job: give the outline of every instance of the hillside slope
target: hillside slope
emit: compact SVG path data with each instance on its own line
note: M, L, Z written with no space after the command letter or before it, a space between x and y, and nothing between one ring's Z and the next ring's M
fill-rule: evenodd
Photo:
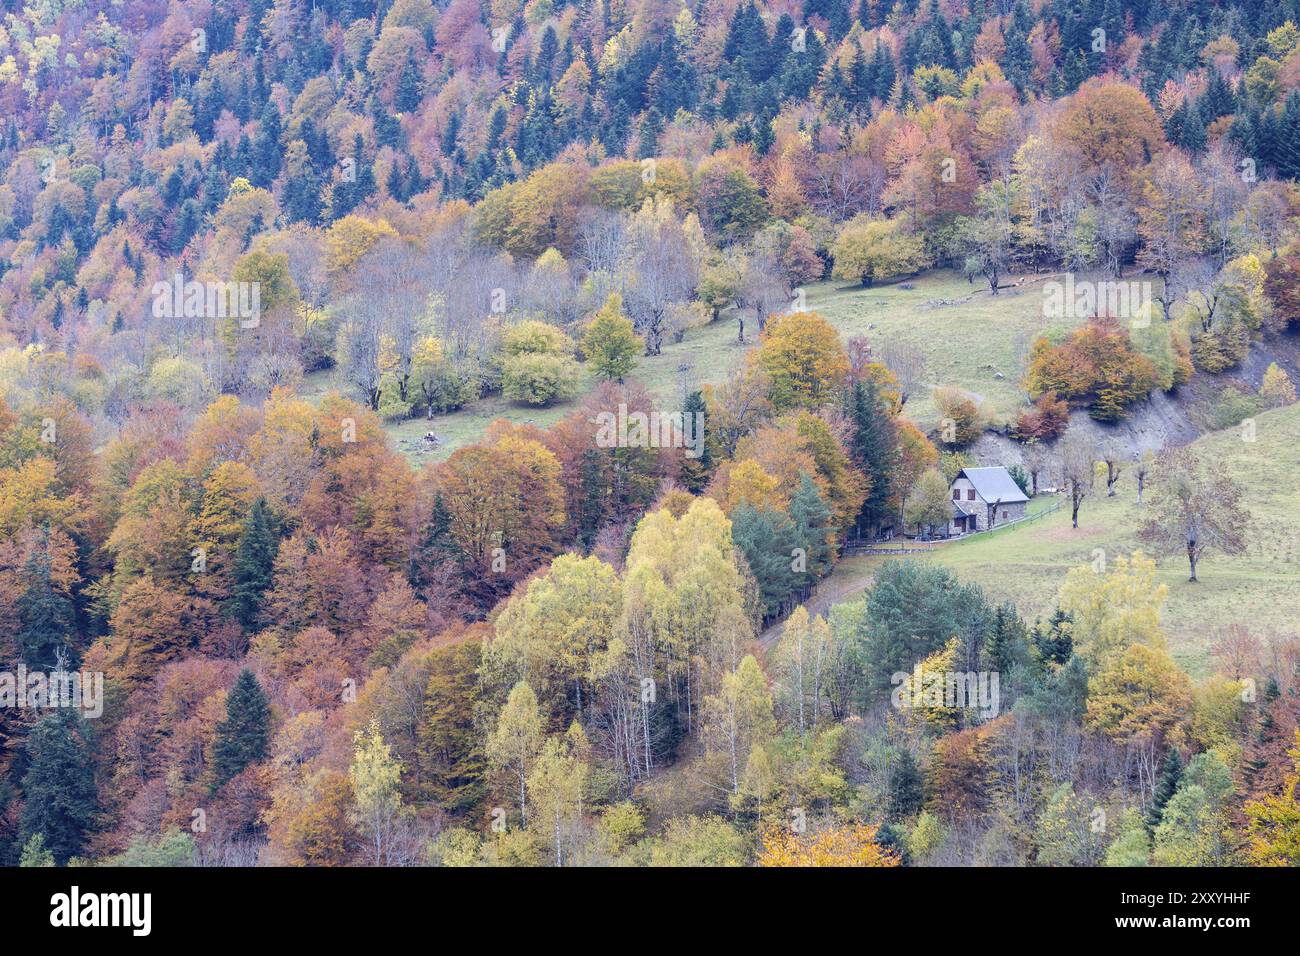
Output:
M1212 553L1199 569L1198 583L1188 583L1186 561L1179 555L1158 559L1158 580L1170 587L1163 620L1175 659L1194 676L1207 673L1210 649L1221 629L1242 621L1258 633L1295 632L1300 626L1296 598L1300 593L1300 503L1295 475L1300 468L1300 404L1264 413L1256 419L1256 441L1244 442L1240 428L1207 434L1192 445L1202 456L1219 458L1244 489L1243 503L1252 516L1247 553L1235 558ZM1140 548L1136 533L1144 512L1135 502L1136 483L1131 473L1121 475L1115 497L1106 497L1103 483L1082 506L1079 529L1071 529L1068 506L1037 521L941 545L925 557L954 569L962 580L979 584L993 599L1013 601L1027 617L1050 614L1062 579L1071 567L1092 562L1094 549L1103 548L1110 558ZM873 568L890 557L853 557L845 559L821 587L842 601L855 596L869 584Z

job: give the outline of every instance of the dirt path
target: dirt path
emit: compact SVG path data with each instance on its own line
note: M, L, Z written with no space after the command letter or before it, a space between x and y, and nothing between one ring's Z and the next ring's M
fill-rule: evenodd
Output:
M873 577L865 568L856 573L852 572L841 574L837 571L816 586L811 598L803 604L810 615L826 616L831 606L845 601L857 596L872 583ZM783 631L785 622L781 621L771 625L760 634L757 643L761 652L765 655L777 644Z

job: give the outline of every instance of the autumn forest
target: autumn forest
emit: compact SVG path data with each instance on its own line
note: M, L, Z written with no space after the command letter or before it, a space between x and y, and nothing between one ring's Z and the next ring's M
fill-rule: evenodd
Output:
M1267 867L1300 865L1300 504L1293 500L1300 438L1300 1L1181 0L11 0L0 13L0 865L15 867L894 867Z

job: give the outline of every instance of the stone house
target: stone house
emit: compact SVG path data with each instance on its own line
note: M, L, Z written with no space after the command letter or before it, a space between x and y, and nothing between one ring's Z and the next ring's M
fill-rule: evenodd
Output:
M962 468L950 485L952 516L946 532L952 536L979 530L982 531L1025 516L1028 498L1004 466Z

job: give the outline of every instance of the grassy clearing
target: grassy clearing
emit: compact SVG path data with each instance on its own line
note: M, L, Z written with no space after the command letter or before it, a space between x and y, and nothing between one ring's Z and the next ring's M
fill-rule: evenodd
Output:
M877 346L887 341L907 341L925 350L930 384L959 386L985 400L999 422L1009 418L1024 401L1017 387L1019 339L1044 327L1040 277L992 297L982 285L972 285L955 272L939 270L913 280L867 289L838 281L817 283L805 288L808 309L819 312L838 329L843 339L863 334ZM667 342L659 356L641 357L634 375L668 408L679 407L683 383L720 383L754 345L757 333L752 315L747 315L747 344L738 343L734 310L727 310L716 322L688 330L681 342ZM547 426L571 411L576 401L561 402L546 408L520 406L494 395L456 413L389 423L386 427L397 445L416 465L445 458L452 450L477 440L496 418ZM907 413L922 427L935 427L938 418L927 392L910 400ZM332 388L340 388L331 372L309 374L300 391L307 400L315 400ZM585 369L578 394L586 394L597 382ZM423 434L431 429L443 442L434 449L423 442Z
M1203 456L1220 458L1245 491L1244 502L1253 519L1247 553L1233 558L1213 553L1200 563L1198 583L1189 583L1186 561L1179 555L1159 559L1158 579L1170 589L1163 620L1175 659L1194 676L1207 673L1210 649L1222 627L1243 622L1259 633L1300 630L1300 482L1300 404L1258 416L1255 443L1243 442L1241 429L1231 429L1205 436L1193 445ZM1040 520L940 545L928 557L955 570L961 579L979 584L992 599L1013 601L1029 618L1051 612L1060 585L1070 567L1092 562L1094 549L1103 548L1110 557L1139 548L1136 532L1144 512L1135 502L1136 482L1130 472L1121 476L1115 497L1105 497L1104 482L1080 510L1080 529L1071 529L1069 504ZM840 600L852 599L867 586L877 564L893 557L863 556L844 559L824 586Z
M957 386L984 399L998 422L1008 420L1025 401L1017 385L1020 375L1018 341L1045 328L1041 285L1046 276L1026 282L1023 286L1002 290L997 297L990 296L986 286L968 283L959 273L938 270L908 283L866 289L841 283L821 283L809 289L808 306L834 324L844 339L863 334L875 345L890 341L908 342L923 350L927 357L927 382L932 385ZM906 412L921 427L935 427L938 417L927 391L910 400Z

